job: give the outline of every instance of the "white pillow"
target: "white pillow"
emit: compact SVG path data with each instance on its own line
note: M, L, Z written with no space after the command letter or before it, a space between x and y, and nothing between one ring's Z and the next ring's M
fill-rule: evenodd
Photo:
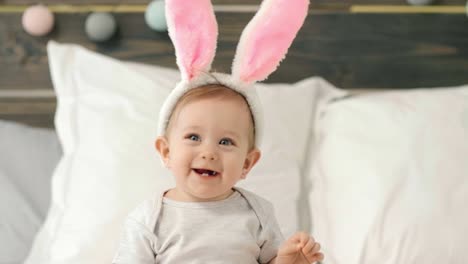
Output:
M468 86L454 88L426 89L407 91L395 91L357 96L331 103L323 111L317 121L316 153L311 175L312 189L310 193L313 232L322 245L326 263L374 264L381 263L468 263L466 248L468 244L468 159Z
M110 263L117 245L122 224L128 212L144 199L151 197L156 191L164 189L174 184L169 172L164 169L154 148L158 113L163 101L180 76L177 71L154 66L126 63L97 54L74 45L66 45L50 42L48 46L49 60L54 87L57 94L58 106L56 114L56 128L65 153L52 179L52 204L45 223L37 237L26 264L39 263L55 264ZM313 78L294 85L260 86L260 99L265 104L266 132L262 160L241 185L273 201L282 231L287 235L298 229L297 204L300 193L300 175L304 160L301 153L304 152L317 95L329 98L336 91L320 79Z
M48 45L49 61L53 84L57 97L57 109L55 119L56 132L62 145L63 155L52 177L52 192L50 208L45 222L36 238L26 263L68 263L110 263L111 259L120 231L120 227L129 210L156 191L171 185L173 180L164 169L153 148L156 131L156 118L161 104L178 77L177 71L155 67L151 76L142 73L126 64L86 50L76 45L61 45L51 41Z

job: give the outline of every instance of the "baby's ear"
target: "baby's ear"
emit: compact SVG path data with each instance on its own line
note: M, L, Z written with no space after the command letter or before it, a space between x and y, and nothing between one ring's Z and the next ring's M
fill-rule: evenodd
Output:
M164 136L160 136L156 139L155 144L156 149L159 153L161 158L161 160L166 167L169 168L170 153L169 144L169 143L166 137Z
M254 147L247 155L244 164L241 178L244 179L245 179L247 175L254 166L257 163L261 156L261 153L259 149L255 148Z

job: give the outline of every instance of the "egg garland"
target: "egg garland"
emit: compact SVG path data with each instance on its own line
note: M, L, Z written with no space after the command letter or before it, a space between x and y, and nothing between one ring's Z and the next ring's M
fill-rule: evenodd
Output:
M47 35L53 30L55 21L54 15L48 7L42 4L38 4L26 8L22 16L22 26L25 31L32 36L39 37ZM90 40L96 42L104 42L110 40L115 35L118 26L115 18L112 13L104 12L92 12L87 17L85 23L85 33ZM154 0L150 2L145 10L144 17L147 26L153 30L160 32L167 32L167 25L165 11L165 0Z
M89 39L95 42L102 42L107 41L113 37L117 29L117 24L114 16L109 13L105 12L94 12L87 16L85 24L85 32Z
M148 26L153 30L160 32L164 32L167 31L167 26L165 12L165 1L163 0L153 0L147 7L145 11L145 21Z
M52 12L46 6L38 4L40 5L29 6L24 12L22 16L22 25L24 30L29 34L37 37L44 36L51 32L54 26L54 16Z

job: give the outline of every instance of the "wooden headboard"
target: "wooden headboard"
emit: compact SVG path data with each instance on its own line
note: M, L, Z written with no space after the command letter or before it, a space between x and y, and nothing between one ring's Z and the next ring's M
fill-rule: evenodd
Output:
M449 0L436 2L434 6L413 7L400 0L350 0L346 1L332 0L312 0L308 18L282 64L267 82L294 82L310 76L321 76L338 87L349 89L357 88L388 89L426 87L443 87L468 83L468 18L465 13L465 3L461 0ZM144 22L143 15L147 1L123 0L75 0L67 1L68 6L63 6L59 0L43 0L55 12L57 26L49 36L38 38L27 35L21 27L21 16L25 6L37 3L30 0L0 0L0 119L13 120L40 127L53 127L55 100L47 64L46 43L50 38L60 42L78 43L88 48L119 59L171 67L175 67L174 51L167 34L151 31ZM252 17L261 0L213 0L219 26L218 47L213 69L229 72L235 50L241 31ZM89 12L98 8L112 10L115 14L119 27L118 35L109 42L98 44L89 41L84 32L84 23Z

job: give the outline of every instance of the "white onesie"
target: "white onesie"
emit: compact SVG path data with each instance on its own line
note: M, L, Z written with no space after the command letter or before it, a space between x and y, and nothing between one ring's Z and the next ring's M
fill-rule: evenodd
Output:
M224 200L212 202L180 202L168 199L161 195L154 199L145 201L128 216L117 252L112 263L116 264L191 263L199 264L214 263L232 264L267 263L275 256L283 238L275 217L273 207L271 203L249 191L236 187L234 193Z

